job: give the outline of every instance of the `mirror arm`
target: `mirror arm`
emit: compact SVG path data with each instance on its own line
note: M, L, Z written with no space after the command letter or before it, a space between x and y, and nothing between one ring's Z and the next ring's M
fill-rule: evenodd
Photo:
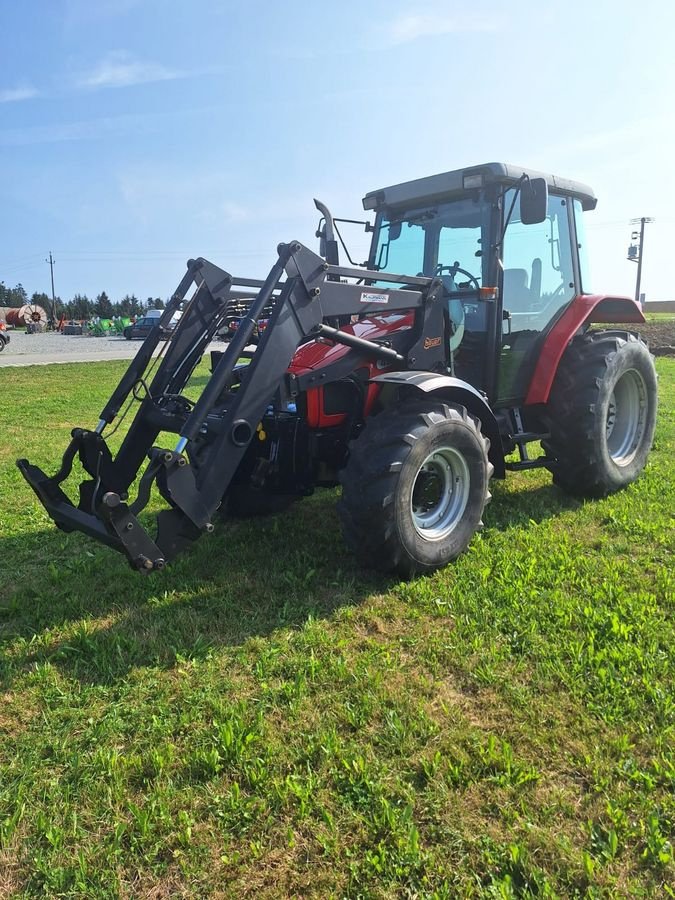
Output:
M334 225L335 232L343 249L348 260L352 266L356 267L358 264L353 261L343 238L336 224ZM348 220L338 220L341 221L350 221Z
M517 199L524 181L529 180L529 176L524 173L514 185L514 194L508 213L504 222L503 228L499 239L495 245L494 250L498 252L500 251L504 240L505 234L509 224L515 205ZM502 196L505 196L505 190Z

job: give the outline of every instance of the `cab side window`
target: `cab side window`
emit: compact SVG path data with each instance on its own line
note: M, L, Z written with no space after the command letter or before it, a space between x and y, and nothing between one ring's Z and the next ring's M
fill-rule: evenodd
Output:
M505 235L503 255L504 275L504 309L510 312L512 319L512 330L544 330L562 307L570 301L575 293L568 209L568 199L549 195L547 218L541 224L523 225L520 221L520 212L518 199ZM510 208L513 193L509 190L505 199L505 211Z
M499 399L503 401L519 401L524 397L541 341L576 293L568 199L549 194L547 218L540 224L523 225L520 219L520 206L517 198L505 235L503 247L503 308L505 317L499 377ZM505 195L504 210L506 216L513 200L513 189Z

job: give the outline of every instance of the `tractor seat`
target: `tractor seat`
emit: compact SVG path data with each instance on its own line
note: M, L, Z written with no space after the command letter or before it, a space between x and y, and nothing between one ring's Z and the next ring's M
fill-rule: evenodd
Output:
M529 311L531 296L527 269L505 269L503 275L504 308L512 312L525 312Z

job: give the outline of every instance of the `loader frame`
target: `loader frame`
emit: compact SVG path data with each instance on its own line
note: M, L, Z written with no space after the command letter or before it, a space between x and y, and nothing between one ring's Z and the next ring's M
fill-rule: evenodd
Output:
M212 519L273 397L287 406L298 392L296 376L286 370L302 338L324 338L357 349L364 357L382 361L384 367L447 375L446 320L443 283L439 278L415 277L330 264L297 241L279 246L277 260L264 281L235 277L202 258L189 261L186 275L103 409L95 430L75 429L58 473L50 477L23 458L17 464L54 522L65 531L79 530L125 554L133 567L143 571L159 569L204 532L213 531ZM232 299L250 301L249 309L194 406L181 393L225 317ZM414 310L414 327L393 335L391 341L366 341L333 325L352 315L389 313ZM114 458L103 433L134 399L141 401L121 446ZM137 518L148 502L153 483L170 506L157 516L157 533L153 539ZM260 317L272 305L270 320L234 390L235 371ZM76 454L90 479L81 482L77 507L60 487L70 474ZM183 313L150 384L146 378L165 328L182 306ZM169 431L179 436L174 449L154 446L159 435ZM147 457L148 463L132 502L129 491ZM449 378L475 395L488 413L490 409L473 387Z

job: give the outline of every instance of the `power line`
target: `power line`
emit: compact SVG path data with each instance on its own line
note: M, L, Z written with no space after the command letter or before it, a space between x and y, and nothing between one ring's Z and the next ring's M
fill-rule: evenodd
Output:
M42 263L41 260L38 262L32 263L13 267L8 269L0 269L0 271L3 276L8 275L15 275L18 273L23 272L41 267Z

